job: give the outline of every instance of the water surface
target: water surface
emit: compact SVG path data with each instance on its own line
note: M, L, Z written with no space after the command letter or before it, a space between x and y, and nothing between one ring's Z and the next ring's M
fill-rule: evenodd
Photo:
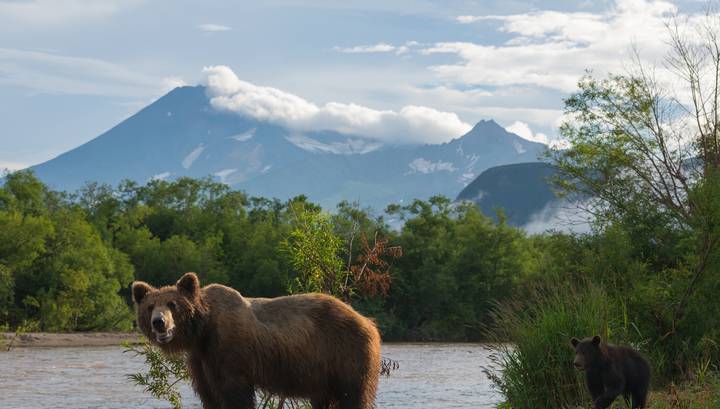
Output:
M144 370L143 359L124 352L121 347L95 347L90 348L20 348L0 353L0 407L16 409L84 408L121 409L131 408L154 409L170 408L168 404L148 397L141 387L133 386L124 375ZM489 365L487 350L480 344L384 344L382 355L397 361L401 367L389 377L381 377L377 402L377 408L407 409L422 408L436 409L445 408L494 408L500 397L482 372L482 367ZM188 385L182 385L181 390L184 408L200 409L201 405Z

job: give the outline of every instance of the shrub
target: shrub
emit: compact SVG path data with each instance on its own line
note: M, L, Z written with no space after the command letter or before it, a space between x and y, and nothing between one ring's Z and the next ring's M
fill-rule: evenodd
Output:
M552 408L575 407L581 403L590 401L581 375L572 366L574 352L570 345L570 337L583 337L598 333L605 339L617 340L624 334L622 314L617 313L603 290L595 286L568 287L567 283L539 286L530 291L531 296L523 302L517 301L496 304L492 314L494 323L488 330L488 335L494 343L491 348L493 367L484 370L506 399L506 405L515 408Z

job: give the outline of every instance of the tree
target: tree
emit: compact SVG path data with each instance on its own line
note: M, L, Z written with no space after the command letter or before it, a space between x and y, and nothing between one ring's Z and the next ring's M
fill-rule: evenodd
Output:
M562 125L561 132L570 144L570 148L552 155L560 171L558 186L565 195L577 194L589 199L589 210L595 215L597 224L602 228L614 223L623 223L633 236L643 237L650 252L667 242L668 237L664 232L673 232L675 242L687 245L687 256L676 258L673 277L674 283L668 302L672 305L672 312L665 317L663 339L676 334L678 325L684 318L688 305L716 257L719 236L716 227L720 221L713 197L708 192L718 192L720 164L720 15L709 13L700 23L690 23L673 20L668 25L671 48L663 67L646 67L636 58L635 69L625 74L599 79L587 74L579 83L579 91L566 100L566 113L570 119Z

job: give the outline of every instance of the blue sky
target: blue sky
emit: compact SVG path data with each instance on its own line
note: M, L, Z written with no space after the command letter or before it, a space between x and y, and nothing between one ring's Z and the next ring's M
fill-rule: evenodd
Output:
M16 169L39 163L92 139L179 84L212 84L218 107L258 116L261 109L268 120L298 124L302 129L327 128L370 133L393 142L394 131L421 130L411 140L399 139L398 143L441 142L455 136L479 120L490 118L529 139L553 142L562 112L562 102L587 67L599 74L624 70L633 43L649 63L660 62L665 51L664 21L672 14L694 14L702 10L704 2L639 0L591 1L459 1L408 0L322 1L276 0L256 1L110 0L0 0L0 168ZM427 121L436 121L437 127L428 127Z

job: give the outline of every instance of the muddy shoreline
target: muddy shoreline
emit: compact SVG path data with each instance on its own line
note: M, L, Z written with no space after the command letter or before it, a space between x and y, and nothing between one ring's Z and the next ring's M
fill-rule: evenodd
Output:
M7 350L8 347L13 348L44 347L88 347L111 346L119 346L126 342L135 343L139 343L143 341L139 332L120 332L56 333L34 332L28 332L26 333L0 333L0 350Z

